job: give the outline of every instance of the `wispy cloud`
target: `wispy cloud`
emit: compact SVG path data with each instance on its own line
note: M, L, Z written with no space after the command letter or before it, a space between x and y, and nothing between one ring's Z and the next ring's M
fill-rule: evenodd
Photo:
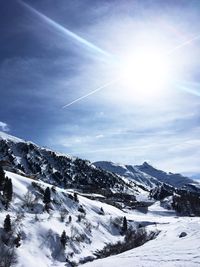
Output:
M9 127L7 123L0 121L0 129L3 131L9 131Z
M160 169L173 172L200 171L199 164L198 165L200 146L199 138L200 132L200 128L194 125L187 128L187 122L184 117L178 114L177 117L173 116L171 121L166 117L167 127L162 127L165 123L164 116L159 125L152 125L152 127L147 123L148 127L145 127L146 122L148 122L148 118L140 117L143 121L144 127L142 128L140 124L136 128L130 127L126 129L122 127L117 129L112 122L109 128L102 130L100 134L98 129L83 129L82 134L71 137L61 136L56 140L60 140L58 146L63 147L70 153L77 156L87 158L93 161L100 160L110 160L127 164L140 164L147 159ZM126 125L128 122L131 126L131 120L127 120ZM80 132L80 127L77 131ZM181 123L181 116L183 120Z

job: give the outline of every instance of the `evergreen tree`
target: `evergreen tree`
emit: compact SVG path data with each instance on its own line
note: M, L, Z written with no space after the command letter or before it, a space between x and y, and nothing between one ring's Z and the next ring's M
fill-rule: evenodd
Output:
M8 206L12 199L13 193L13 189L12 180L6 177L5 180L5 182L3 190L3 195L6 206L7 209L8 207Z
M65 247L67 242L67 238L66 233L67 232L63 231L61 237L60 236L60 241L63 247L64 249Z
M103 209L103 207L101 207L100 210L99 214L102 215L106 214L105 213Z
M78 196L76 192L74 192L74 201L76 202L80 202L78 200Z
M123 222L122 231L125 232L127 231L127 220L125 216L123 218Z
M49 204L51 201L51 192L49 187L48 186L45 190L44 194L43 201L45 204Z
M2 190L5 182L5 174L3 169L0 165L0 190Z
M4 221L4 228L5 232L10 232L11 230L11 221L9 213L7 216L6 214L6 217Z
M81 222L82 217L81 216L79 213L78 218L78 222Z

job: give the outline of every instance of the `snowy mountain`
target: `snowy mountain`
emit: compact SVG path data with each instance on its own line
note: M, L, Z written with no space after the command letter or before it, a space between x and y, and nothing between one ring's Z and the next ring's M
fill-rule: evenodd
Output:
M137 168L144 173L145 173L156 178L158 180L164 183L166 183L176 187L181 187L187 184L193 183L197 183L195 181L190 178L183 176L180 174L167 173L163 171L157 169L150 165L146 162L145 161L142 165L136 166L135 167Z
M112 162L104 161L100 161L98 162L94 162L93 164L97 167L110 172L123 176L130 179L131 180L138 182L148 187L153 188L160 185L164 183L171 185L178 188L182 187L188 184L197 184L195 181L187 177L183 176L179 174L167 173L163 171L157 169L145 162L141 165L136 166L117 164Z
M73 157L64 154L58 153L46 148L40 147L31 142L27 142L23 140L6 134L0 131L0 162L4 169L23 175L28 176L37 180L38 179L63 188L75 188L85 192L92 192L109 195L113 192L123 192L129 194L133 194L141 188L134 183L115 174L113 174L97 168L88 161Z
M200 173L192 172L193 173L189 172L184 173L184 175L188 177L189 177L194 180L200 181Z
M137 168L133 166L129 165L116 164L116 163L105 161L100 161L98 162L94 162L93 164L97 167L102 169L125 177L133 181L135 181L145 186L147 186L147 188L153 188L153 187L161 185L162 183L158 180L152 176L149 175L141 171Z
M109 193L111 188L117 192L123 191L127 193L134 193L136 188L149 190L151 188L161 185L163 182L176 187L181 187L190 183L196 184L192 179L182 176L179 174L166 173L156 169L147 163L146 162L139 166L124 165L103 161L92 164L88 161L77 158L67 155L55 152L49 149L38 146L32 142L28 142L0 131L0 163L8 170L13 171L23 175L29 176L36 179L40 179L46 182L66 188L74 188L89 192L93 191L102 193L102 189L108 193Z

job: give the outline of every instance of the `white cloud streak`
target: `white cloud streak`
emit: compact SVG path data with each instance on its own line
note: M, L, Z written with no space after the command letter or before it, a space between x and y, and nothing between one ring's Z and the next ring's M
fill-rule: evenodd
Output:
M3 131L7 131L5 132L9 131L9 127L7 123L0 121L0 129Z

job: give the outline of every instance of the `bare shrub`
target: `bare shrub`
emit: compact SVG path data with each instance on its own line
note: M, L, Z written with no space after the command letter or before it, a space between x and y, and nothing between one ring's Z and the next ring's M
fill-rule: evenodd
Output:
M32 208L34 204L35 197L29 189L26 194L24 196L24 205L30 208Z
M120 229L123 222L123 217L117 217L113 218L111 217L110 221L111 225L112 225L117 228Z
M116 243L117 244L108 244L101 250L99 250L95 252L95 256L98 258L104 258L109 256L118 254L134 248L142 245L148 241L153 239L157 236L159 232L152 232L148 234L147 233L145 229L146 228L141 228L136 231L131 228L129 228L126 233L125 238L124 236L124 241Z
M60 218L61 222L64 222L66 218L66 217L68 214L69 213L67 209L63 208L62 208L59 213L60 213Z
M70 231L71 229L71 238L74 239L75 239L75 237L78 233L79 235L79 230L77 229L78 228L72 225Z
M86 214L86 212L82 205L81 204L78 208L78 211L81 213Z
M16 223L20 222L25 216L24 211L17 211L16 214L16 220L15 218Z
M92 230L92 225L87 219L84 223L86 230L90 232L91 234Z
M82 213L78 214L78 216L77 221L80 222L84 219L85 219L86 215L85 217L85 214L80 214Z

